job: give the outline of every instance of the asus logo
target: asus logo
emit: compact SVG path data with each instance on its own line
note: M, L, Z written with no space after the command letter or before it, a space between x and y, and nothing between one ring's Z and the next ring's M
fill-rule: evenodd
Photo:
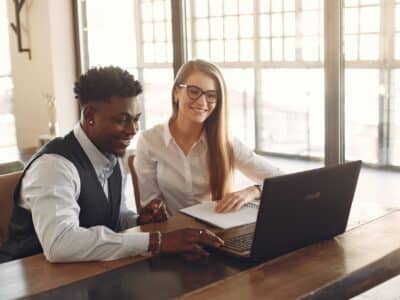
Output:
M317 192L309 194L304 197L305 200L315 200L319 198L321 194L320 192Z

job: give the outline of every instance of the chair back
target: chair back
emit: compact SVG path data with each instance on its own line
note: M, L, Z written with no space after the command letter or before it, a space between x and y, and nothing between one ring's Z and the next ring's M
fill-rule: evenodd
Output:
M24 169L24 164L22 161L16 160L18 161L13 161L4 163L0 163L0 175L16 172L21 171Z
M135 155L131 154L128 158L128 165L131 175L133 186L135 201L137 212L139 214L141 213L142 209L141 203L140 200L140 192L139 187L137 174L134 167L134 163Z
M8 235L8 228L12 213L14 203L13 196L15 188L23 172L15 172L12 173L0 175L0 246L7 239Z

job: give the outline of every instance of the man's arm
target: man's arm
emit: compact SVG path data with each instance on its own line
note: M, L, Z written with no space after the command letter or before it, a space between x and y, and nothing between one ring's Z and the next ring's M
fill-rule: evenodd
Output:
M50 262L90 261L95 260L112 260L144 253L148 251L149 243L149 233L116 233L104 226L96 226L89 228L79 227L79 215L80 209L77 201L80 190L80 180L77 170L71 162L59 155L49 154L40 157L30 167L23 180L21 194L21 206L31 210L34 226L45 255Z

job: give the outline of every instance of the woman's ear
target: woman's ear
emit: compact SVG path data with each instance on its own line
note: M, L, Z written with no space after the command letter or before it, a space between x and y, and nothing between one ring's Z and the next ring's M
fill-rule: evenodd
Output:
M178 103L179 101L179 94L180 88L179 90L176 86L174 89L174 93L172 94L174 94L174 98L173 99L174 103Z

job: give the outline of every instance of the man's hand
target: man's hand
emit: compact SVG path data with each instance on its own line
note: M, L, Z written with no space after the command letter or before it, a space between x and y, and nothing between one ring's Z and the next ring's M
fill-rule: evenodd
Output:
M187 258L194 259L210 255L210 254L201 247L204 246L209 246L217 248L222 246L225 242L210 231L206 229L199 229L187 228L167 233L163 233L162 237L161 252L164 253L183 253Z
M215 207L215 211L218 213L225 213L234 211L238 211L243 205L251 201L260 197L260 192L258 188L254 186L251 186L236 192L226 194L222 199L218 201Z
M147 205L143 208L139 216L138 220L138 224L141 225L151 223L162 222L167 220L166 208L162 200L156 199L154 199Z

